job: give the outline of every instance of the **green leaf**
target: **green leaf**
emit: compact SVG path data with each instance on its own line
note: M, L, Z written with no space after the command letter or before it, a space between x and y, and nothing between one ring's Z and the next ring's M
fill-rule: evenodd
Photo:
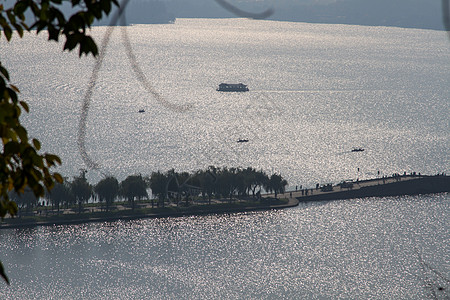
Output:
M77 32L78 33L71 34L66 37L66 42L64 46L64 50L68 50L69 51L73 50L82 39L82 34Z
M84 52L87 56L87 54L92 53L95 57L98 53L98 49L96 45L94 40L89 36L84 36L84 37L81 43L80 44L80 57Z
M7 15L7 16L11 24L15 24L16 23L15 16L12 10L8 10L6 11Z
M10 84L10 87L14 92L19 93L20 93L19 89L14 85Z
M32 159L34 166L35 166L39 169L45 168L44 167L43 158L39 155L38 154L34 154L32 155ZM37 179L39 180L40 176L40 172L36 172Z
M59 30L54 27L53 25L49 24L47 29L48 31L49 36L49 40L51 40L58 41L59 35Z
M37 151L39 151L41 148L41 144L40 144L39 140L35 139L32 140L34 146Z
M60 26L59 30L61 31L65 24L66 24L66 20L63 13L60 11L56 9L54 11L55 17L58 21L58 26Z
M7 88L6 91L9 95L13 103L17 103L18 98L16 92L11 88Z
M59 183L63 183L63 176L62 178L61 174L57 173L54 173L53 176L55 180Z
M10 41L12 36L12 30L10 26L8 25L4 26L3 27L3 31L5 36L8 41Z
M30 27L26 24L23 22L20 23L23 28L27 31L31 30L30 29Z
M47 20L48 22L48 15L49 7L49 3L43 1L41 4L41 8L39 16L39 19L46 22Z
M60 159L57 155L51 154L46 153L45 156L45 158L48 164L51 165L59 164L59 165L61 164L61 160Z
M83 13L84 12L78 12L70 17L65 27L69 28L74 31L84 26Z
M0 73L2 73L2 74L8 81L10 80L9 75L7 69L2 66L0 62Z
M0 94L1 96L1 91L4 91L6 87L6 82L3 76L0 76ZM7 100L6 95L5 93L2 97L6 100Z
M33 1L32 0L29 4L34 15L37 16L39 15L40 10L38 4Z
M92 6L91 12L92 12L96 19L101 19L102 17L102 10L97 6L93 7Z
M17 32L22 39L23 36L23 29L21 25L16 23L13 24L14 28L18 31Z
M18 211L18 208L16 203L12 201L9 201L8 204L8 212L12 217L16 215Z
M37 27L36 28L37 33L38 33L46 28L47 25L48 24L42 21L37 21L36 23L31 26L31 28Z
M0 276L5 280L8 285L10 284L9 281L9 280L6 274L2 263L0 261Z
M109 14L111 10L111 4L110 0L101 0L100 4L101 4L102 9L107 13L105 14Z
M14 141L10 141L4 145L4 153L7 155L12 155L18 153L20 150L19 144L18 143Z
M29 107L27 103L23 101L20 101L20 103L23 108L26 112L29 112Z
M21 141L27 141L28 139L28 137L27 132L25 128L21 126L20 126L16 128L16 132Z
M23 15L26 10L27 10L28 6L26 2L27 1L17 1L14 7L14 11L16 15L21 16ZM20 18L23 20L21 17Z

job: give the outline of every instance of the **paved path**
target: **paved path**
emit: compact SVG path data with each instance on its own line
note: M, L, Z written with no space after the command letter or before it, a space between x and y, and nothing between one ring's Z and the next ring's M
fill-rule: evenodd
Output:
M412 180L427 177L429 176L409 175L401 175L401 176L381 178L359 181L352 181L353 185L352 190L356 190L365 187L386 184L392 183L400 181ZM339 192L340 191L346 191L348 188L342 188L339 186L334 185L332 191L321 191L320 186L319 189L313 188L308 188L308 193L306 196L306 190L305 188L302 195L302 190L294 191L288 191L283 194L281 194L277 197L286 198L290 198L288 199L295 198L301 200L302 197L308 197L312 195L322 195ZM274 194L265 194L264 197L274 197Z

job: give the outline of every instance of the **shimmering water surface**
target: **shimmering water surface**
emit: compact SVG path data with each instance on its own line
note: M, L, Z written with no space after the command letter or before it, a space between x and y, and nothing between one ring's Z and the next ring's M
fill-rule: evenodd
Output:
M305 204L293 209L256 213L159 219L66 226L43 227L30 229L5 230L1 231L2 257L9 271L13 286L1 288L0 295L9 299L262 299L431 299L438 291L438 286L448 287L448 283L423 265L423 261L448 278L450 253L448 223L449 195L433 196L388 198L329 202L320 204Z
M396 172L449 173L450 43L444 32L427 30L242 20L181 19L170 25L139 25L126 27L138 65L163 100L159 102L142 86L131 68L118 28L114 31L94 91L89 111L86 144L87 152L103 169L87 172L90 183L97 183L102 172L115 175L119 180L136 173L146 175L157 170L191 171L211 165L253 167L281 173L293 188L354 178L367 178ZM442 296L437 289L450 275L448 211L449 195L354 200L302 205L296 208L270 212L50 227L0 231L1 257L13 284L0 290L0 298L21 299L144 298L169 299L251 298L282 299L333 299L337 298L416 299ZM31 108L31 113L22 118L31 135L39 138L46 150L56 152L65 162L59 171L73 177L84 166L76 142L81 106L94 64L93 57L79 59L76 53L61 53L62 45L46 42L46 35L29 35L8 44L2 39L0 58ZM220 82L249 84L250 93L220 93L215 90ZM98 26L91 33L100 41L107 28ZM365 152L351 153L352 147L365 147ZM173 105L189 105L187 110L172 109ZM249 143L236 144L238 138L249 138Z
M333 182L348 178L370 177L380 171L384 174L405 171L432 173L449 171L449 149L450 45L445 32L425 30L339 25L328 25L242 20L181 20L169 25L140 25L127 28L137 62L149 81L166 102L176 105L190 104L191 109L182 112L164 107L148 93L133 73L123 45L119 27L114 31L94 90L88 117L86 147L90 156L103 167L102 171L115 175L121 180L133 173L149 174L153 171L175 169L188 172L209 166L251 166L281 173L292 184L312 185L318 182ZM1 58L11 72L14 83L18 83L22 97L30 103L32 112L23 119L33 135L39 137L46 149L57 151L64 161L61 171L68 176L77 175L83 163L79 154L76 139L82 100L87 89L94 62L92 57L79 59L77 53L62 53L62 45L47 42L43 33L38 39L33 35L6 45L3 40ZM220 82L242 82L249 85L249 93L220 93L215 90ZM102 27L93 29L93 35L100 41L106 31ZM97 182L101 175L94 171L87 174L92 182ZM350 153L351 147L365 147L365 153ZM238 138L248 138L250 143L236 144ZM145 113L139 114L138 109L145 109Z

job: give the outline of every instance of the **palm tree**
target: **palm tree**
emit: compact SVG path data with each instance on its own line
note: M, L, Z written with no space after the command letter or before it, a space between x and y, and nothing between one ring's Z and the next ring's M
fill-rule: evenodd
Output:
M203 199L205 200L207 194L208 198L208 203L211 204L211 199L215 189L216 176L211 173L210 170L198 170L194 176L194 177L198 183L199 187L200 187Z
M51 191L47 193L47 198L51 201L52 205L52 207L55 206L57 210L59 213L60 205L66 203L66 206L72 202L71 200L73 200L74 196L71 191L70 187L66 181L62 183L56 183L54 187Z
M87 203L89 199L92 195L92 186L88 183L86 178L85 175L86 171L82 170L80 176L74 178L74 181L70 184L71 188L71 191L75 197L76 201L78 202L79 212L80 214L82 210L82 203L86 202Z
M39 199L32 191L31 188L27 187L22 194L18 194L15 192L10 193L9 198L10 196L11 200L15 201L20 208L25 208L25 212L29 212L33 210L33 207L37 206Z
M178 183L176 182L176 178L174 174L172 174L170 170L166 175L159 171L157 172L152 172L152 173L149 180L150 182L149 186L152 190L152 194L156 195L160 202L161 200L164 204L164 200L167 196L168 191L170 187L169 188L169 184L173 181L176 186L176 190L178 190ZM153 199L152 201L152 208L153 206Z
M132 175L127 177L124 181L121 182L120 187L120 194L127 198L131 204L133 211L135 207L135 200L137 197L138 201L143 198L148 198L147 188L147 184L141 175Z
M269 176L263 171L261 170L257 172L256 171L254 181L252 187L253 187L252 192L255 198L256 190L259 186L259 195L261 194L261 190L264 185L269 181Z
M282 178L282 175L272 174L270 178L266 183L265 185L265 189L270 192L272 192L273 191L275 195L275 198L277 198L278 193L284 193L286 185L288 184L286 180Z
M102 201L105 200L106 206L106 210L108 213L109 207L114 201L117 197L119 193L119 184L117 179L111 176L103 179L99 182L97 184L94 188L94 190L97 194L100 202L104 202Z

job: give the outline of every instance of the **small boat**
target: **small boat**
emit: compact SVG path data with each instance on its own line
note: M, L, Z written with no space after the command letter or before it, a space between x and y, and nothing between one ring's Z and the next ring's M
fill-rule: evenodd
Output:
M142 113L146 112L145 111L144 109L141 109L137 112Z
M250 140L246 139L240 139L236 141L239 143L247 142Z
M364 148L354 148L350 151L355 152L361 152L365 150Z
M248 86L241 83L237 84L233 84L221 83L218 88L217 91L228 92L244 92L249 91Z

